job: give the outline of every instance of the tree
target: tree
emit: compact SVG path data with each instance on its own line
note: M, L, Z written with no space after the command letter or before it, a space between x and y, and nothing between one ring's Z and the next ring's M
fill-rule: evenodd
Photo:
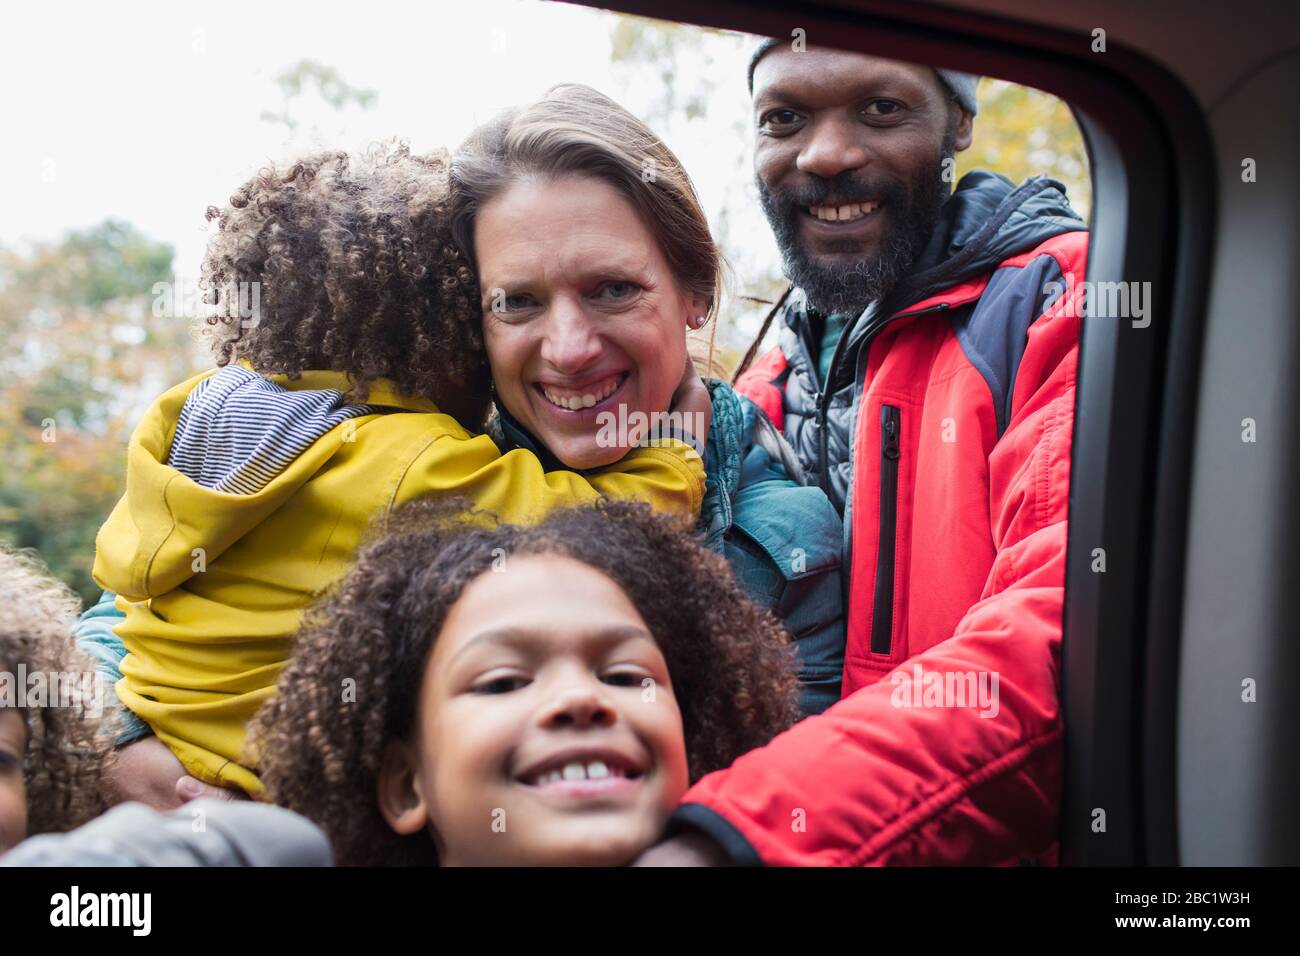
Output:
M1066 186L1071 205L1086 221L1090 213L1091 193L1086 151L1082 136L1067 103L1051 95L1032 88L992 78L981 80L978 109L971 148L957 155L956 172L958 177L975 168L991 169L1018 183L1033 175L1045 175L1060 181Z
M0 354L0 447L5 451L0 473L0 542L37 550L53 572L87 599L99 593L90 578L95 533L123 490L126 442L137 419L152 397L196 371L199 356L190 332L190 316L157 306L172 281L172 246L150 240L126 222L110 221L22 251L0 248L0 332L6 347Z
M96 532L124 490L126 445L133 427L154 397L210 364L190 330L204 311L196 280L184 285L172 269L174 250L170 244L151 240L126 221L112 220L22 250L0 249L0 381L0 543L37 550L52 571L89 601L99 593L90 576ZM311 135L322 135L315 122L351 107L370 109L377 93L348 85L334 68L305 59L282 71L275 79L282 96L281 108L261 118L285 126L287 139L305 131L300 116L312 120Z
M363 110L372 109L378 94L373 90L353 86L346 82L336 68L306 58L283 70L275 77L281 96L281 105L277 111L264 111L260 118L265 121L283 125L291 135L300 125L299 113L322 113L322 106L329 114L345 112L351 105Z

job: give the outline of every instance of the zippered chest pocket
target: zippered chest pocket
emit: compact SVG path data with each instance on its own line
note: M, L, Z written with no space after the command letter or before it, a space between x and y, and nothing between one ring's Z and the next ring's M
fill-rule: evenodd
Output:
M898 406L881 405L879 504L879 533L870 644L872 654L888 655L891 651L894 614L895 569L898 510L899 461L901 454L901 411Z

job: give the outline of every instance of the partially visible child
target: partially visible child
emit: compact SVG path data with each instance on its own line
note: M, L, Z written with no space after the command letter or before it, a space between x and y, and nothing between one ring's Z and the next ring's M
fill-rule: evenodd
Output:
M112 693L98 678L94 663L76 648L71 631L80 603L66 587L53 579L33 560L0 545L0 854L32 834L67 831L86 822L103 810L101 783L111 750L110 741L100 733L103 693Z
M537 526L484 528L443 504L425 503L404 510L396 532L363 549L356 567L308 617L276 696L256 717L249 736L271 799L310 818L330 836L338 864L621 865L653 844L689 783L769 740L798 719L795 659L784 625L748 599L723 558L704 547L677 522L634 503L614 503L558 511Z
M328 152L283 168L265 168L234 195L226 209L208 211L218 226L202 268L207 288L225 307L208 322L217 368L171 389L148 411L129 442L126 493L98 534L94 576L118 600L107 621L126 612L114 635L101 617L88 620L86 641L98 643L108 670L121 658L117 696L180 761L161 768L162 798L125 789L141 781L123 778L122 792L165 807L176 802L169 790L187 773L209 784L260 793L256 769L239 761L246 723L271 694L305 607L352 566L364 529L402 504L422 497L455 495L511 521L534 522L554 508L609 496L640 499L665 512L697 515L704 492L704 465L692 446L676 439L637 449L599 473L545 472L535 456L521 449L502 454L489 436L477 433L489 401L477 282L447 230L447 159L390 146L360 160ZM709 396L698 376L684 369L681 409L709 413Z

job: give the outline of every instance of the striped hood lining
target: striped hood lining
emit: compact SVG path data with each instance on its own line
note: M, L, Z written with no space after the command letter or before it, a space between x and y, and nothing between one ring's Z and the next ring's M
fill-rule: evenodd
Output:
M337 389L289 390L244 367L230 364L197 385L187 398L179 414L167 464L206 489L248 496L262 490L318 439L346 421L382 411L377 406L346 403L343 393Z

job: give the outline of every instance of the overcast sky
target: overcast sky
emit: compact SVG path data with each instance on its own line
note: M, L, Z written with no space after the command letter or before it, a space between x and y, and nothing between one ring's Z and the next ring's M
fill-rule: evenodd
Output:
M318 144L354 149L387 136L401 135L417 150L456 145L474 125L504 107L534 98L559 81L580 81L605 91L639 114L654 90L641 89L609 64L614 14L536 0L476 0L471 5L370 0L363 3L183 2L129 3L54 2L5 5L5 53L0 58L0 118L6 141L0 153L0 244L12 246L120 216L177 248L176 270L182 275L196 274L208 228L203 215L208 204L220 204L257 166ZM747 117L743 40L728 36L709 45L711 75L727 78L709 107L718 121L668 140L692 175L712 218L728 190L737 188L737 153L751 149L748 136L731 135L723 149L710 134ZM284 127L260 118L283 103L275 76L304 58L334 67L349 84L378 92L373 108L336 113L299 106L304 124L291 140ZM755 209L745 264L761 272L776 268L775 248Z

